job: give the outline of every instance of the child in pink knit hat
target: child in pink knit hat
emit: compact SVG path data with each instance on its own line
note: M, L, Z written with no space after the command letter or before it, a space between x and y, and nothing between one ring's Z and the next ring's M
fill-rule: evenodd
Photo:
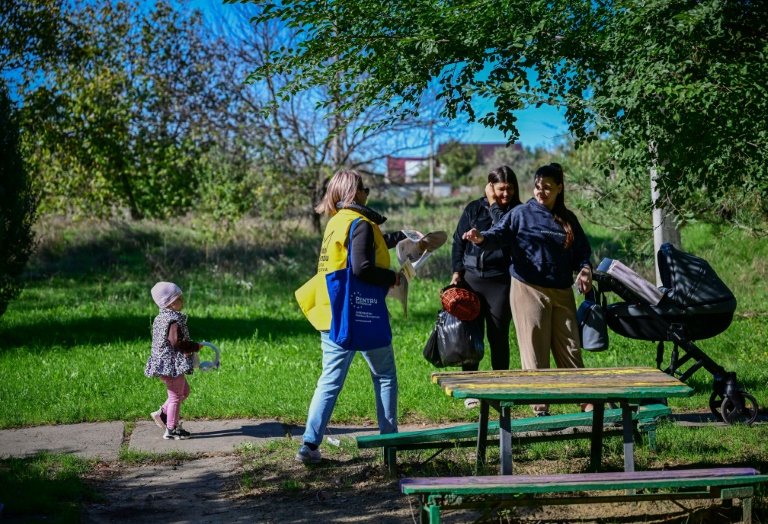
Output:
M185 376L193 372L192 353L197 352L202 348L201 344L190 340L186 314L181 313L184 303L181 289L175 284L168 282L159 282L151 289L151 294L160 311L153 323L152 349L145 371L146 377L158 377L166 384L168 395L167 400L158 411L151 413L151 417L160 428L166 430L162 438L178 440L190 438L190 433L184 430L179 422L180 405L188 396L191 390Z

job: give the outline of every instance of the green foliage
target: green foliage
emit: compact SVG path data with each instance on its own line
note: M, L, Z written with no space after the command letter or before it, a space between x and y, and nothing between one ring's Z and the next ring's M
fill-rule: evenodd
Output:
M604 168L621 167L633 185L647 185L649 165L660 170L660 190L670 201L682 218L707 217L717 214L741 225L765 229L768 215L758 203L768 195L768 180L764 174L768 157L768 127L766 120L768 81L768 66L766 62L768 13L761 4L749 1L723 2L716 0L701 2L658 0L641 4L618 3L620 17L611 13L611 25L596 41L597 51L590 54L590 63L578 63L573 72L575 84L591 89L593 95L586 100L590 111L578 136L581 144L605 133L612 133L609 142L612 158L602 164ZM749 213L734 212L747 207ZM644 197L645 209L651 203ZM597 82L594 75L602 72Z
M479 146L471 144L463 144L457 140L452 139L441 146L441 150L437 157L438 164L445 169L445 173L442 177L444 181L457 185L466 184L472 171L478 164L481 158Z
M11 86L11 92L23 89L35 81L35 76L41 68L58 60L67 59L78 52L78 40L61 39L67 23L66 3L62 0L4 0L0 6L0 73Z
M186 211L194 204L200 162L228 115L222 111L228 102L213 73L217 60L212 47L203 37L200 14L175 11L170 3L160 2L152 10L143 11L134 4L105 0L83 6L73 15L63 40L79 38L84 53L72 60L59 62L47 69L44 82L26 96L23 119L30 130L26 150L44 198L44 211L77 212L93 216L111 216L127 208L132 218L162 217Z
M713 208L733 194L746 195L738 202L755 202L768 196L768 180L763 173L768 160L768 72L766 26L768 13L759 1L679 0L584 2L580 0L513 2L340 0L326 5L292 0L262 3L258 23L278 19L303 30L303 41L289 49L274 49L271 61L254 70L252 78L261 78L270 71L290 71L295 75L280 93L287 99L304 89L328 84L345 98L345 110L361 115L370 107L386 107L389 118L376 123L380 126L419 111L420 97L433 85L446 105L442 115L452 119L459 114L506 132L511 142L518 137L515 110L544 104L565 107L565 117L579 146L609 134L613 148L602 169L621 168L621 175L631 179L634 185L646 184L651 166L660 170L660 191L683 218L694 217L705 201ZM484 114L477 114L474 108L489 102L493 107Z
M36 217L36 199L22 159L19 152L18 122L12 112L11 102L5 84L0 81L0 317L4 314L9 303L18 296L21 290L19 278L35 246L32 228Z
M401 138L412 129L426 130L435 119L425 107L423 117L406 119L386 130L365 130L354 138L343 132L342 123L355 130L379 119L376 109L359 118L342 116L330 118L317 105L339 99L327 85L295 97L286 105L278 93L292 74L270 74L247 85L243 83L249 69L268 60L272 45L292 47L297 31L279 23L252 26L248 9L224 13L212 8L204 18L184 1L159 0L151 5L113 0L86 2L36 1L22 5L15 1L0 9L4 23L0 34L13 37L12 46L0 49L0 66L19 81L13 97L21 111L24 152L41 196L41 212L80 218L167 218L193 211L212 231L228 228L246 213L276 219L310 216L316 229L321 221L312 209L324 194L325 184L340 165L370 173L372 163L411 145Z
M620 239L622 252L631 259L646 260L654 260L653 229L652 218L650 213L651 197L648 179L640 180L625 176L624 170L618 169L605 173L596 167L606 162L612 155L611 145L607 139L588 143L575 150L572 140L561 144L555 154L557 162L561 163L565 169L567 182L566 202L568 206L578 209L583 216L585 222L605 228L611 236Z

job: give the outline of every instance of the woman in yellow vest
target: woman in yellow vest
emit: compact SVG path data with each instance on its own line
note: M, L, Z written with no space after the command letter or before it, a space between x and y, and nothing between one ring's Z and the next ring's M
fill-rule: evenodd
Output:
M316 463L321 461L319 446L356 351L343 349L330 340L331 312L330 301L325 278L327 274L347 267L347 249L351 249L353 274L360 280L385 287L399 286L401 275L389 269L390 262L389 250L406 237L403 233L382 234L378 227L387 219L366 206L369 190L363 184L361 176L354 170L343 170L336 173L330 181L324 197L314 210L331 218L326 227L321 248L317 274L296 292L297 301L308 319L321 334L322 360L323 369L311 402L302 445L296 456L296 460L303 463ZM393 348L391 344L385 347L360 352L370 367L375 393L378 424L381 434L397 433L397 402L398 386ZM351 223L359 218L351 238L348 242L348 235Z

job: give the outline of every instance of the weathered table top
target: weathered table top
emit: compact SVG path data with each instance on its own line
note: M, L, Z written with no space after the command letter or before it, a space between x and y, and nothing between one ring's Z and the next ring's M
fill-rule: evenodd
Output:
M517 403L601 400L611 399L636 400L651 398L684 397L693 395L693 389L671 376L657 369L648 367L626 367L622 368L597 368L456 372L441 372L432 374L432 381L440 386L447 394L456 398L477 398L489 400L509 401Z

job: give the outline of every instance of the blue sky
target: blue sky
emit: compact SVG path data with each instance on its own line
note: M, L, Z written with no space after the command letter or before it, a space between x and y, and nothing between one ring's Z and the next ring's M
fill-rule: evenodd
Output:
M562 112L553 107L543 106L539 108L530 108L516 112L518 118L517 125L520 136L518 141L527 147L552 147L557 139L567 133L567 126ZM461 116L456 126L458 131L455 137L463 142L484 143L505 142L506 138L502 132L496 129L489 129L478 123L468 124L461 124Z
M518 141L526 147L550 147L554 145L558 138L567 133L567 126L562 112L553 107L543 106L539 108L534 107L516 112L518 120L516 124L520 135ZM454 132L450 134L443 134L436 139L437 143L441 143L451 138L467 143L502 143L507 141L502 132L496 129L489 129L478 123L466 123L466 115L459 115L454 122ZM226 10L228 6L220 4L220 0L190 0L189 6L202 9L204 16L211 16L212 11ZM476 114L480 116L493 109L490 101L475 105ZM429 154L429 147L427 143L422 148L416 147L411 151L414 156Z

